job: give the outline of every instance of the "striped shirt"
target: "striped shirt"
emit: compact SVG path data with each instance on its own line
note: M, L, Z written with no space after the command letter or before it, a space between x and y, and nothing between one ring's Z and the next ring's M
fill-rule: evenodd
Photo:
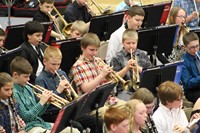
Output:
M14 86L14 96L17 101L18 102L20 106L19 107L19 114L21 118L25 121L26 125L26 131L28 131L32 129L34 127L41 127L45 129L51 129L51 127L50 123L45 122L40 116L45 112L48 105L46 105L42 106L39 102L36 102L35 96L32 90L28 85L24 86L21 86L15 83Z

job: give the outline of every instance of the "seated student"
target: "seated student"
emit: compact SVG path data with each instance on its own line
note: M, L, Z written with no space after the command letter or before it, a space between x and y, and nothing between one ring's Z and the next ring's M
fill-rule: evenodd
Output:
M54 21L54 24L52 25L57 25L57 26L59 29L58 24L56 21L56 19L53 15L51 18L48 14L52 12L54 4L54 0L40 0L39 7L39 11L34 15L33 19L34 21L43 22L49 22ZM64 36L60 34L55 31L55 29L54 27L51 31L50 36L52 37L56 37L53 39L54 38L50 38L50 41L55 40L55 38L57 38L61 40L66 39L63 37Z
M166 57L164 58L159 58L158 56L159 59L163 64L171 62L179 61L181 58L183 53L185 52L183 48L183 42L182 38L185 33L189 32L189 29L185 26L186 18L186 12L183 8L179 7L173 7L170 11L168 19L167 24L168 25L178 24L179 25L177 33L177 36L175 42L173 46L173 49L171 54L169 53L170 54L165 54Z
M35 98L34 92L31 87L27 85L28 80L29 82L29 77L32 72L32 68L29 62L25 59L21 57L17 57L12 60L12 61L10 65L10 71L11 71L14 82L14 96L19 104L20 106L19 114L25 122L26 124L26 130L28 133L43 132L50 133L51 127L52 129L53 124L44 121L41 117L44 113L49 105L46 103L51 102L52 102L52 97L53 93L51 91L45 90L41 94L39 102L38 103L36 99ZM70 131L69 127L67 130ZM78 132L77 130L74 131Z
M139 133L144 132L141 129L141 127L145 125L145 121L147 120L147 110L143 102L137 99L131 99L133 100L129 100L126 105L126 110L129 116L129 133Z
M116 108L112 108L112 107L108 109L107 109L104 116L104 122L106 126L106 129L109 131L106 133L128 133L129 129L129 124L128 117L127 113L123 110Z
M153 94L146 88L140 88L134 92L130 99L130 100L133 99L138 99L142 101L145 105L147 109L147 113L148 115L152 115L153 114L153 110L155 106L155 98Z
M18 113L19 109L19 104L17 104L12 95L13 83L12 77L8 74L3 72L1 73L0 74L0 117L0 133L25 133L25 126L26 126L24 122L19 116L17 113Z
M137 79L133 79L133 75L136 75L141 72L143 68L147 68L152 66L149 58L148 57L146 52L142 50L138 49L137 50L138 35L136 31L131 29L126 29L123 34L122 36L122 40L123 48L120 52L116 53L116 57L115 55L111 60L110 64L113 68L114 71L118 71L118 74L126 80L130 80L134 83ZM117 89L117 97L126 101L128 101L130 98L132 94L137 88L133 88L133 87L127 92L128 91L123 91L123 87L119 85ZM131 59L131 54L136 58L138 59ZM139 78L141 77L136 77Z
M66 99L66 89L74 89L69 87L70 82L69 84L68 78L65 72L61 70L59 70L62 58L62 54L59 48L58 48L50 46L48 47L47 47L44 53L44 63L45 67L41 73L36 79L35 83L40 86L48 89L49 90L53 91L53 93L61 97ZM85 115L84 116L77 119L76 121L82 124L82 125L85 130L88 126L91 130L91 132L96 132L96 130L100 132L102 132L102 121L99 121L99 127L98 129L94 129L96 128L95 125L96 118L92 117L94 116ZM50 122L54 122L56 119L60 109L52 105L53 106L50 105L42 116L42 118L46 121ZM61 77L57 77L60 75L62 78L62 76L67 80L58 79Z
M43 57L43 53L46 48L46 45L40 43L42 40L43 33L44 31L44 27L39 22L35 21L30 21L25 24L24 35L24 41L21 45L22 51L21 56L28 60L32 66L33 68L33 74L32 72L30 82L33 83L34 83L36 76L38 76L42 70L43 68L43 63L42 65Z
M186 12L187 14L186 18L187 16L186 21L187 25L191 28L195 28L199 27L199 22L198 18L199 18L200 5L200 1L198 0L192 1L194 0L184 0L186 1L178 0L174 0L173 5L173 6L177 6L183 8ZM197 8L197 12L196 10Z
M90 7L87 4L87 0L75 0L74 2L68 5L64 16L64 19L69 23L73 22L77 20L81 20L85 22L86 23L87 23L91 20L92 16L90 13L93 13L91 9L88 9L91 11L88 11L87 6Z
M161 102L158 108L154 113L153 115L153 119L155 123L158 133L163 133L164 130L167 133L178 132L183 133L188 133L190 132L188 128L187 129L188 122L187 118L183 110L181 109L183 100L182 102L183 92L181 86L180 86L174 82L170 81L166 81L159 86L158 91L158 96Z
M200 68L198 64L199 62L199 58L200 54L199 49L199 38L196 33L191 32L186 34L183 37L184 48L186 52L186 53L183 54L182 59L184 60L182 72L181 79L183 85L184 91L184 93L187 99L192 102L195 103L196 101L200 96L200 88L199 90L200 82L199 76L200 74Z
M4 45L4 42L6 38L6 34L4 30L1 28L0 29L0 55L5 53L7 50L4 46L3 48Z
M142 5L140 3L135 1L136 0L121 0L123 1L118 4L120 5L117 5L116 9L115 7L115 12L123 11L129 9L131 6L136 5L140 5L138 6Z
M82 38L80 43L82 51L82 53L78 60L76 61L72 67L71 71L73 76L73 79L75 83L79 94L88 93L93 91L99 86L100 86L105 83L109 82L109 80L105 79L109 74L112 70L112 68L107 65L103 64L101 59L96 57L95 56L100 45L100 41L97 35L93 33L86 33ZM125 103L124 101L117 99L114 97L113 97L109 99L112 101L108 106L121 107L123 107ZM102 116L103 116L105 112L105 108L102 108L99 112L100 117L103 118ZM112 103L115 103L115 105L110 104ZM106 102L109 103L109 102L110 101Z
M128 29L138 30L141 26L143 22L145 14L144 10L139 6L135 5L131 7L128 9L125 19L126 17L126 21L125 24L124 24L114 32L111 35L108 46L107 50L106 61L109 65L111 60L114 56L115 56L117 52L121 51L123 46L122 45L122 35L125 30Z
M72 24L70 32L70 37L68 38L78 38L82 37L85 33L87 33L89 29L88 28L87 24L83 21L79 20L77 20Z

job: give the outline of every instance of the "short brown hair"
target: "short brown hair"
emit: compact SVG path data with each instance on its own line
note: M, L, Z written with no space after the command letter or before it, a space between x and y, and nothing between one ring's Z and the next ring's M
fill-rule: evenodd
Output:
M150 91L146 88L139 88L138 90L134 92L130 99L137 99L141 100L144 104L149 104L153 102L154 102L155 97L154 96L151 91Z
M111 124L116 124L116 125L121 123L123 121L127 119L128 121L128 116L126 112L123 110L116 108L110 107L112 108L107 109L104 116L104 121L107 129L110 130L110 129Z
M131 29L126 29L123 33L122 37L122 41L123 43L126 39L130 39L129 38L138 40L138 34L135 30Z
M49 58L58 58L62 59L62 54L59 48L51 46L49 46L45 49L44 53L44 57L43 58L47 60L49 60Z
M21 74L31 74L33 71L33 69L31 65L25 58L18 56L16 57L11 61L10 68L11 74L13 74L15 72L20 75Z
M188 32L190 33L186 33L183 37L183 42L186 47L190 42L197 40L199 41L199 38L197 34L193 32Z
M145 12L144 12L143 8L137 5L133 5L135 6L130 7L127 12L127 15L130 15L132 17L137 15L141 16L145 16Z
M0 89L5 85L8 83L13 82L13 81L12 77L8 74L4 72L1 72L0 75Z
M97 35L93 33L87 33L84 35L83 36L81 40L80 44L82 48L86 48L90 45L97 46L95 47L100 47L100 41Z
M167 105L167 102L172 102L176 100L178 100L183 97L183 91L181 87L181 86L174 82L170 81L165 81L167 82L164 82L159 86L158 91L158 96L160 100L163 105Z

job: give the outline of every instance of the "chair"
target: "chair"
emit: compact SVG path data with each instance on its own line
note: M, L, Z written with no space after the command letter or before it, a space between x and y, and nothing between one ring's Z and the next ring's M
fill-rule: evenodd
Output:
M97 57L102 58L100 59L105 60L106 54L107 53L108 41L103 41L102 43L101 41L100 48L98 50Z
M184 109L183 109L185 113L188 120L189 121L190 121L190 117L193 110L193 108L186 108Z

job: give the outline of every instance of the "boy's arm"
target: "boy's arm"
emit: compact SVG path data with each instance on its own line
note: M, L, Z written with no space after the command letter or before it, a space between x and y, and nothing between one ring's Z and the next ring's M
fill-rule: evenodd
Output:
M21 96L20 93L19 93L15 91L14 92L14 96L17 101L19 104L20 105L19 110L19 114L23 120L28 121L36 120L34 119L39 116L40 116L40 114L46 110L47 106L48 105L44 106L40 103L38 102L37 104L36 102L34 98L35 98L33 93L31 91L29 92L33 95L30 95L30 98L33 103L34 103L36 104L32 107L30 107L28 103L27 104L26 99L23 99L25 98ZM29 99L28 101L30 102Z
M64 36L52 30L51 31L50 36L57 38L60 40L64 40L66 38Z

